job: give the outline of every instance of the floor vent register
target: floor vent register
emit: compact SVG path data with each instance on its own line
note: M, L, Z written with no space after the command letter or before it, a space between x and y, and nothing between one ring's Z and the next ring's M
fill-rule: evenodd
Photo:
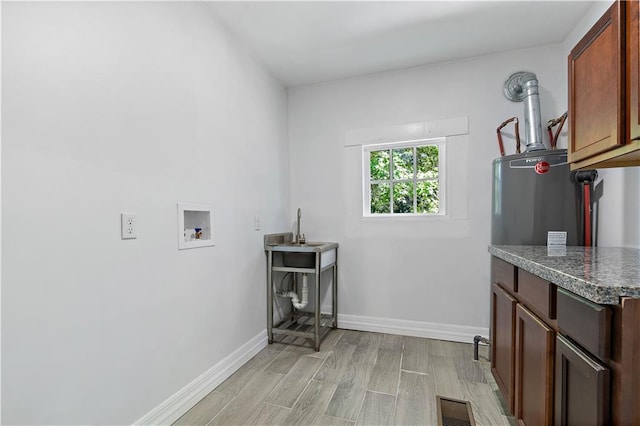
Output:
M464 401L440 396L436 396L437 404L438 422L438 426L475 426L475 422L473 417L471 405L470 401Z

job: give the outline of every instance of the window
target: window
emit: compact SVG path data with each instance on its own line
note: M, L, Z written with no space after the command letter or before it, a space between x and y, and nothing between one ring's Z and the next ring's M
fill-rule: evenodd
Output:
M364 172L364 216L435 215L444 215L444 178L443 174L445 138L439 138L386 144L363 146Z

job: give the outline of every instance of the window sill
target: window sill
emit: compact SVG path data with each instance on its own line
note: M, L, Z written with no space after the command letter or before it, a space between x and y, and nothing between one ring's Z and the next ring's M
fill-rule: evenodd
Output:
M375 215L363 215L360 220L367 221L449 221L450 217L445 214L434 214L430 215L416 214L405 214L401 215L383 214L379 214Z

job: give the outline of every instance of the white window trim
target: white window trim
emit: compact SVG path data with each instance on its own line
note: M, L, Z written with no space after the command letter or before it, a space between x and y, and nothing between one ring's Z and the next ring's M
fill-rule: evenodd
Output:
M362 146L362 168L363 176L362 180L363 184L362 188L363 202L363 218L386 218L399 219L416 218L425 219L442 218L447 216L446 201L446 145L446 137L430 138L384 143L370 144ZM438 213L382 213L372 214L370 202L370 152L381 150L423 146L426 145L438 145L438 155L439 209ZM394 195L391 194L391 203Z

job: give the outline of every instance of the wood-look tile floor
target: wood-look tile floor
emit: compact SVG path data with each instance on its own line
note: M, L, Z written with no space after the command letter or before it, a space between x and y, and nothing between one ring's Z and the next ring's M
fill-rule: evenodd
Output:
M314 352L306 339L283 337L280 342L269 345L248 362L177 421L177 425L437 425L436 395L446 396L471 402L476 425L515 425L514 419L505 414L504 405L490 372L486 347L481 346L480 361L473 361L473 346L469 344L384 334L337 329L330 332L322 343L320 352Z

